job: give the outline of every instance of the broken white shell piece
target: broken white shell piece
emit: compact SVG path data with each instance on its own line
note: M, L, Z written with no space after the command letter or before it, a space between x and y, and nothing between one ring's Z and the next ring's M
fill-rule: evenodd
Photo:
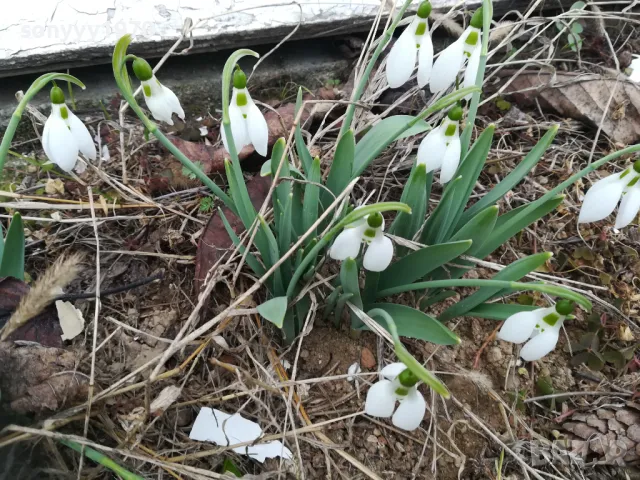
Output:
M208 407L203 407L198 414L189 436L191 440L212 442L220 446L227 446L235 444L256 441L262 434L262 429L257 423L244 418L237 413L231 415L216 409L212 409ZM246 455L262 463L268 458L274 458L279 456L287 460L293 459L292 452L279 441L271 441L254 445L250 445L233 448L234 452Z
M355 376L359 374L361 372L361 368L359 364L359 363L356 362L351 365L348 368L347 375L348 373L347 381L352 382L355 380Z
M55 303L61 327L63 333L61 336L62 340L70 340L74 338L78 335L83 332L85 321L80 310L76 309L70 302L59 300Z

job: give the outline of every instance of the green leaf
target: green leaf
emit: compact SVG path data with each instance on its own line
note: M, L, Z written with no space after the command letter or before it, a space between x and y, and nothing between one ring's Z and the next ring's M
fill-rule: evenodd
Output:
M541 159L553 141L558 131L558 126L554 124L547 132L516 167L516 168L500 182L488 193L463 213L458 223L460 225L467 222L480 211L494 204L501 199L530 172Z
M323 311L322 320L326 320L331 312L335 310L337 301L342 292L342 287L338 286L332 291L330 295L326 297L325 303L325 307Z
M4 238L2 225L0 225L0 264L1 266L4 249Z
M339 139L333 161L330 167L329 174L327 178L326 185L333 194L337 197L343 191L352 179L351 171L353 167L355 147L355 142L353 130L349 130ZM323 190L322 195L323 201L323 205L327 206L332 201L332 197L327 192Z
M261 167L260 174L263 177L272 175L271 164L271 159L265 161ZM299 177L303 179L305 178L304 174L298 170L294 165L288 164L288 168L290 172L294 173ZM281 173L280 177L286 176Z
M222 472L223 474L228 472L239 478L242 478L243 476L242 472L239 469L230 458L225 458L224 462L223 463Z
M458 231L451 239L453 241L468 239L472 240L473 244L468 253L471 256L476 256L476 253L489 237L495 226L498 218L499 207L495 206L491 206L481 211L468 222L464 225Z
M359 308L363 310L363 304L360 291L359 280L359 270L356 262L353 258L348 258L342 262L340 273L340 280L343 291L345 295L351 294L350 302ZM350 311L352 328L357 328L361 326L361 321L354 313Z
M525 311L532 311L542 307L537 306L511 304L489 303L483 303L468 311L466 315L470 317L486 318L492 320L504 321L509 317L517 313Z
M386 269L384 273L380 278L378 288L379 291L402 285L410 284L416 280L423 278L440 266L456 258L468 250L472 243L471 239L454 242L434 245L425 247L406 256L394 263Z
M414 338L431 342L440 345L455 345L460 343L459 337L440 322L434 318L416 309L403 305L388 303L378 303L371 306L372 309L378 308L387 312L393 319L397 327L399 336ZM388 330L387 325L382 321L375 319L377 323Z
M344 311L346 303L351 300L354 295L353 293L344 293L338 298L334 312L334 325L337 329L341 324L342 312ZM351 322L353 325L353 312L350 311L349 313L351 317Z
M305 184L305 190L303 202L303 228L304 232L308 231L318 218L320 185L321 179L320 160L317 156L311 163L308 173L308 180L310 183ZM316 230L314 230L308 238L307 236L307 243L314 237L316 236Z
M451 213L452 202L449 201L450 197L454 196L458 187L461 183L463 177L459 176L452 180L445 190L439 203L427 220L421 235L421 243L431 245L445 241L446 227L451 218L452 212Z
M520 259L509 265L492 277L493 280L500 280L515 281L519 280L545 263L553 255L547 252L543 252ZM444 322L464 315L468 312L492 297L503 289L499 287L482 287L473 294L463 299L446 310L439 316L439 320Z
M287 297L281 296L269 300L260 305L257 306L258 313L264 318L280 328L282 328L285 315L287 311L287 306L288 304Z
M300 122L297 122L294 135L297 153L303 168L306 174L309 174L313 160L303 138ZM299 87L296 100L295 112L296 118L302 106L303 101L302 94L302 88Z
M420 310L425 310L431 306L444 300L451 297L455 296L457 293L454 291L449 290L445 290L437 293L431 296L426 297L421 300L420 305Z
M260 224L258 233L261 233L266 240L268 246L267 251L268 258L265 258L263 253L263 262L270 268L277 263L280 258L278 243L271 229L262 216L258 216ZM284 288L282 282L282 277L281 268L277 268L274 273L272 293L277 296L284 294Z
M407 204L411 209L411 214L401 213L397 215L389 229L389 233L412 241L414 236L419 230L425 218L427 206L427 191L426 186L427 180L426 165L422 164L415 164L403 190L400 201Z
M20 213L15 213L8 230L4 245L4 252L0 266L0 277L13 277L24 281L25 244L24 233L24 227Z
M240 239L230 225L226 217L220 207L218 210L220 218L221 218L226 231L235 246L238 247L241 254L245 254L246 249L245 245L241 245ZM257 259L253 254L249 253L246 256L246 260L248 265L258 277L262 277L266 273L266 269L264 267Z
M476 253L476 257L480 258L484 258L505 243L512 237L533 223L539 220L546 215L557 208L558 205L562 203L564 196L563 194L551 199L531 210L528 205L521 211L513 215L508 214L498 217L494 230Z

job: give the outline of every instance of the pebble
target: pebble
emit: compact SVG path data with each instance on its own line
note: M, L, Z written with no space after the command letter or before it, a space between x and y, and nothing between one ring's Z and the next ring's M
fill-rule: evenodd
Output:
M304 359L307 359L309 356L309 351L307 350L302 350L300 353L300 357Z
M374 435L369 435L366 440L367 442L372 443L378 443L378 438Z
M395 447L399 452L404 453L405 451L404 447L403 446L400 442L396 442L395 445Z
M361 352L361 362L362 367L369 369L375 368L376 364L376 360L371 350L364 346Z
M491 363L497 363L501 362L503 358L503 354L501 349L498 347L492 347L488 349L487 356L487 360Z
M373 435L377 436L376 437L381 435L382 432L377 428L375 428L373 432Z

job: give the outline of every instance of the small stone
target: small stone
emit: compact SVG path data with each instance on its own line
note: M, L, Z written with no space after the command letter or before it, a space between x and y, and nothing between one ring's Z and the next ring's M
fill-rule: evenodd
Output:
M616 413L616 419L620 422L628 426L634 425L635 424L640 423L640 414L638 414L629 410L618 410Z
M599 409L596 413L599 418L605 420L612 419L616 416L615 415L613 411L603 409Z
M366 440L367 442L372 443L378 443L378 440L376 436L374 435L369 435Z
M491 363L497 363L501 362L503 358L503 354L500 348L498 347L490 347L487 353L487 360Z
M362 367L369 369L375 368L376 364L376 360L371 350L364 346L361 352L361 362Z
M625 431L625 427L619 422L614 418L610 418L607 422L608 422L608 428L613 431L616 432L623 432Z
M403 453L405 452L405 450L403 446L400 442L396 442L395 444L395 448L396 448L398 452Z
M631 425L627 430L627 435L631 440L640 444L640 425L638 424L634 424L636 425Z
M597 416L592 414L587 417L587 425L597 428L601 433L606 433L608 429L607 427L607 423L601 419L597 418Z
M380 436L382 432L378 429L376 429L378 428L374 429L373 434L376 436Z
M302 350L300 353L300 357L303 359L307 359L309 356L309 351L307 350Z

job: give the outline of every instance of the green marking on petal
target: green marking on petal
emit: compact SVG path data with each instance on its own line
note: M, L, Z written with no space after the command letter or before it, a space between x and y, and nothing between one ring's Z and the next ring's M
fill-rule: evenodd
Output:
M243 113L242 115L245 120L247 118L247 114L245 114Z
M372 228L367 228L364 232L363 236L366 237L367 241L369 241L375 238L376 231Z
M449 124L446 129L445 134L445 136L452 136L455 134L456 130L456 125L454 124Z
M410 391L406 388L402 387L398 387L395 391L395 394L399 396L407 396L409 392Z
M236 97L236 102L237 106L242 107L247 105L248 103L247 95L243 92L239 92Z
M69 116L68 110L66 106L62 106L60 109L60 113L62 118L66 120Z
M626 169L620 176L620 180L621 179L627 176L631 171L630 169ZM635 168L635 165L634 166Z
M471 31L465 40L466 44L475 46L478 42L478 32L474 31Z
M150 86L146 84L142 86L144 87L143 88L144 94L146 97L150 97L152 95Z
M415 35L417 36L421 36L425 34L427 25L426 22L420 22L417 27L416 30Z
M543 317L543 321L547 324L551 326L554 326L560 318L560 315L559 315L555 313L551 313Z
M636 177L630 181L627 186L627 187L631 187L635 185L640 179L640 177Z

